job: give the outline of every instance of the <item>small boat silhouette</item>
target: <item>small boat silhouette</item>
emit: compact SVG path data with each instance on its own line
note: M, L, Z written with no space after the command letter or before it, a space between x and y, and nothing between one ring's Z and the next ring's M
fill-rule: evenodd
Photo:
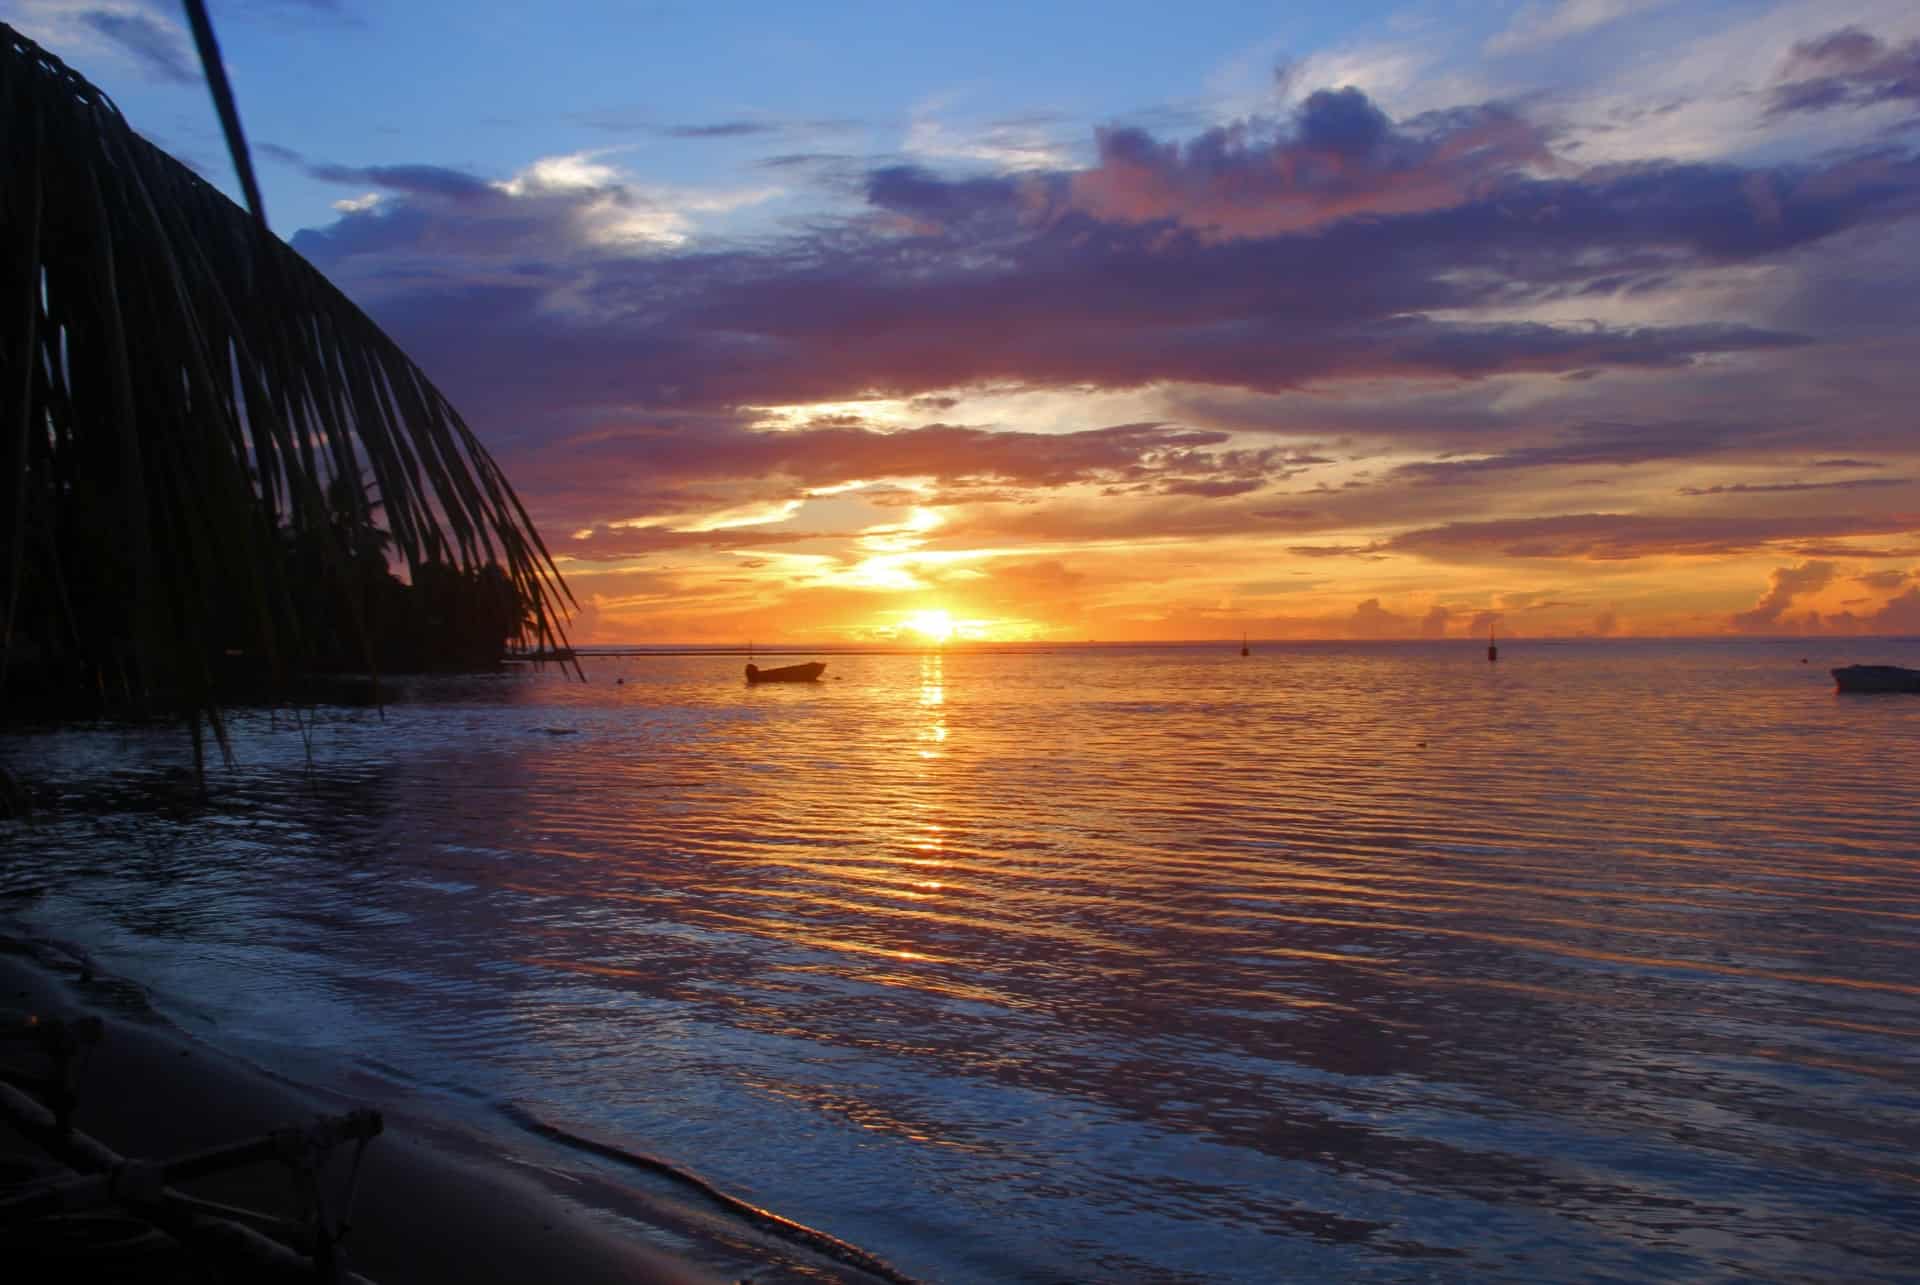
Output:
M800 664L763 670L751 663L745 666L746 681L751 684L771 682L816 682L827 666L822 661Z
M1831 669L1838 691L1860 693L1920 693L1920 670L1888 665L1854 665Z

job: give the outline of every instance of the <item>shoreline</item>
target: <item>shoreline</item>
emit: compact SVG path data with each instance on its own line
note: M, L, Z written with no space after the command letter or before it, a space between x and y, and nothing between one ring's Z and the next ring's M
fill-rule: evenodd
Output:
M455 1120L429 1113L405 1093L388 1094L394 1101L351 1099L332 1089L296 1082L199 1039L153 1010L126 1002L138 988L126 980L97 974L54 944L0 931L0 1010L43 1017L100 1017L106 1034L81 1065L74 1127L130 1159L159 1160L230 1143L356 1107L374 1106L385 1116L385 1132L365 1149L346 1247L348 1266L378 1285L502 1285L538 1281L723 1285L731 1281L873 1281L881 1278L757 1229L693 1199L495 1149ZM270 1162L185 1185L194 1195L268 1212L291 1213L292 1180L286 1167ZM0 1167L45 1172L55 1167L51 1157L0 1120ZM0 1051L9 1066L45 1073L45 1059ZM337 1157L322 1185L334 1196L343 1188L347 1163ZM48 1259L46 1280L66 1279ZM59 1259L67 1271L88 1260Z

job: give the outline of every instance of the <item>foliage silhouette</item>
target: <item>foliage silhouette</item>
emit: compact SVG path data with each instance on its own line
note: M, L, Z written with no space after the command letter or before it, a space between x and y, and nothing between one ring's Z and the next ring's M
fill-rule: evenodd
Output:
M104 94L37 45L0 23L0 451L10 465L0 495L0 680L10 707L24 684L77 710L89 705L186 714L222 735L217 710L224 658L242 652L280 684L356 652L369 670L381 667L373 627L401 634L422 620L492 631L509 616L529 645L563 651L562 619L573 599L508 481L446 398L381 330L303 258L189 169L135 134ZM406 644L419 653L436 647L432 631ZM390 574L390 560L414 583L409 590Z

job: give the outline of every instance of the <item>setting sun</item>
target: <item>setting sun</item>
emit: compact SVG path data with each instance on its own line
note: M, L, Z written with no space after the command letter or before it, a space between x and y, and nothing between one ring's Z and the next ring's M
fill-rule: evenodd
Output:
M916 613L903 619L899 629L919 635L927 641L942 643L952 638L957 628L950 614L944 610L930 610Z

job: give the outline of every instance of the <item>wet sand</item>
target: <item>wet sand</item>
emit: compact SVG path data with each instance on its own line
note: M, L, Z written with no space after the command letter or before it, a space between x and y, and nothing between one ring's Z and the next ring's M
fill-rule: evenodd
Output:
M346 1246L348 1266L380 1285L556 1281L706 1285L763 1273L733 1250L702 1254L721 1263L696 1263L683 1212L662 1205L658 1228L635 1221L632 1207L613 1213L562 1198L528 1178L434 1140L435 1126L374 1102L345 1102L267 1075L165 1025L90 1003L76 967L70 976L8 943L0 958L0 1010L51 1017L99 1015L106 1019L105 1036L84 1065L74 1126L127 1158L161 1159L231 1143L361 1105L382 1107L387 1128L366 1150ZM188 1184L190 1194L249 1208L291 1214L293 1185L286 1167L271 1162ZM162 1241L148 1249L145 1264L120 1264L113 1279L160 1281L206 1279ZM7 1275L13 1281L71 1279L76 1265L58 1243L76 1235L47 1227L35 1253L32 1232L25 1233L29 1260L43 1255L41 1274ZM0 1170L16 1182L32 1170L54 1171L50 1157L0 1122ZM45 1074L46 1060L28 1049L0 1051L7 1066ZM105 1219L96 1224L100 1238L125 1237L125 1222ZM346 1170L344 1154L331 1166L331 1191L340 1191ZM801 1270L804 1276L834 1280L840 1272ZM23 1232L2 1233L18 1245ZM647 1243L650 1236L682 1249Z

